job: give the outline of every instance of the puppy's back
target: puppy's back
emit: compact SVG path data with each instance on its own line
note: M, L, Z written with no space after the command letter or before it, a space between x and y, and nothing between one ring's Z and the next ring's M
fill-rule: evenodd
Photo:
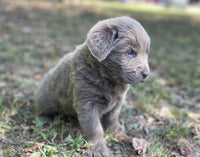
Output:
M59 111L59 109L65 106L65 110L72 114L73 112L72 103L72 99L70 95L71 94L70 83L70 71L73 60L74 52L72 52L65 55L54 68L50 69L48 73L45 76L38 90L35 95L34 99L35 99L36 108L38 112L44 115L50 115L54 114Z

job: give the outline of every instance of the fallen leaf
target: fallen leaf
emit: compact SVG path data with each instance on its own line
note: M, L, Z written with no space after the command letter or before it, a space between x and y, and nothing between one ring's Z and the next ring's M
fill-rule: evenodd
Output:
M200 130L198 126L194 126L194 129L197 136L200 137Z
M13 97L20 99L24 98L25 97L23 93L17 93L13 95L15 96Z
M167 82L167 85L170 87L179 86L180 84L174 80L173 80L169 82Z
M155 120L156 119L155 123L157 124L155 125L168 125L169 124L169 120L166 118L154 116Z
M147 120L148 124L152 124L155 120L156 119L152 117L145 113L144 115L146 120Z
M140 123L138 129L143 131L146 135L149 135L150 131L149 127L144 124L145 123Z
M17 154L16 152L15 157L22 157L22 155L18 153Z
M168 118L171 114L171 110L167 107L163 106L165 107L162 107L160 112L160 116L165 119L166 118Z
M0 87L6 87L7 83L5 82L0 82Z
M23 33L27 33L27 34L32 32L32 28L27 26L23 27L22 26L22 31Z
M0 149L0 156L3 156L3 151L4 150Z
M1 34L0 41L0 42L5 41L10 39L10 36L7 34L3 34L2 36Z
M145 125L144 123L140 123L138 129L140 130L144 130L142 129L146 126Z
M120 136L114 139L115 142L120 142L131 143L132 142L131 138L130 138L126 136Z
M44 77L43 76L38 74L34 76L35 80L40 80Z
M150 131L149 127L144 127L143 130L146 135L149 135Z
M192 146L189 141L185 138L183 138L179 140L178 143L179 148L181 153L181 155L188 157L192 157L193 152L194 150Z
M35 144L34 146L27 148L26 148L22 151L27 152L31 152L36 149L40 148L44 146L45 142L40 142L42 143Z
M171 157L177 157L177 155L176 154L172 154Z
M139 155L145 155L147 149L148 143L149 142L147 142L143 139L142 138L138 139L139 138L133 138L132 141L133 150Z
M155 81L156 83L163 86L167 84L167 80L163 78L157 78Z

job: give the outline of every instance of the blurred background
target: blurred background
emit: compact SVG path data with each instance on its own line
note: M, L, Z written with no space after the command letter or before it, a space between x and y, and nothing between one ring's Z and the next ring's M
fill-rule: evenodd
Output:
M147 149L146 156L151 157L174 157L179 156L196 157L200 157L200 4L199 0L103 0L4 0L0 0L0 156L61 156L72 156L79 155L86 150L87 146L85 145L84 136L80 138L82 134L77 122L60 115L47 121L43 121L37 114L34 107L33 95L38 87L40 82L48 70L57 64L64 54L74 50L76 46L84 42L86 35L90 28L100 20L112 17L121 16L129 16L139 21L144 27L151 38L151 47L149 58L151 73L147 81L143 84L139 84L132 86L127 95L127 102L122 109L120 117L120 122L124 124L126 129L126 135L131 138L135 137L144 139L149 143ZM126 143L114 140L109 133L106 133L107 142L114 156L137 156L137 151L133 151L132 145ZM72 142L79 140L78 144ZM67 138L70 134L71 138Z

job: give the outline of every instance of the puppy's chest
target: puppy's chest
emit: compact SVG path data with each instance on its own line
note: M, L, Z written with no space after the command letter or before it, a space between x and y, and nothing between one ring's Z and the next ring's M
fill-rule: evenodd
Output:
M117 104L118 106L121 101L121 96L113 96L108 102L106 107L105 112L107 112L111 110L112 110Z
M128 87L117 87L106 91L104 94L104 96L107 100L107 104L105 104L104 113L105 111L105 113L110 111L111 110L117 105L121 105L123 102L125 98L126 93L128 89Z

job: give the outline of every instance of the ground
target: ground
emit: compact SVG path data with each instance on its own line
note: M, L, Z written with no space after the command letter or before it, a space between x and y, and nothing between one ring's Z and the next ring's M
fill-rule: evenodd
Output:
M151 50L149 56L151 71L149 78L145 83L132 86L127 95L127 102L122 109L119 120L126 128L126 137L130 140L117 139L113 137L109 131L105 133L107 144L115 157L124 157L137 156L138 151L134 151L131 140L135 138L146 140L147 146L146 157L177 157L181 156L194 157L200 157L200 40L200 15L196 13L189 13L183 10L178 10L171 8L164 8L142 5L113 3L109 2L93 1L94 2L81 1L81 4L44 1L6 0L0 0L0 6L0 116L0 156L7 157L18 156L16 157L29 156L33 157L44 156L62 156L79 156L86 151L89 146L76 120L61 115L51 118L42 118L37 115L34 106L33 96L41 80L49 68L53 67L64 54L73 50L77 44L78 45L84 41L87 31L98 21L105 18L126 15L136 19L140 21L147 31L151 38Z

